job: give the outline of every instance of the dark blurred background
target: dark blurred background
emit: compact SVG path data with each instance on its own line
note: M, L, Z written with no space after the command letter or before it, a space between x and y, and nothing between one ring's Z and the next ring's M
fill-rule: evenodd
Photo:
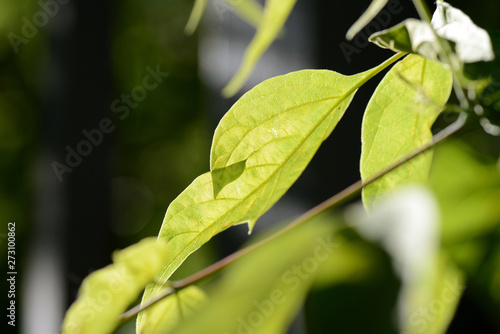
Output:
M0 4L0 98L0 208L2 254L6 254L7 223L16 221L17 313L15 333L57 333L65 310L74 299L82 279L92 271L110 263L112 251L157 233L168 205L196 176L208 171L211 136L219 120L237 98L223 99L219 92L236 70L255 29L231 13L231 7L218 0L209 1L201 26L194 36L187 36L182 32L194 2L185 0L124 0L117 2L102 0L2 0ZM325 68L348 74L360 72L380 63L392 54L367 43L367 35L416 15L410 0L391 0L386 10L351 42L344 40L345 32L369 5L370 0L356 1L299 0L287 25L286 34L264 55L242 93L268 77L306 68ZM293 217L332 195L359 178L360 132L362 112L377 81L371 81L361 89L339 126L325 143L303 175L287 194L256 226L256 233L279 221ZM233 251L248 239L244 225L226 231L190 258L176 275L181 278ZM500 3L496 0L449 1L465 11L482 27L499 30ZM476 332L493 333L491 321L466 294L459 309L460 322L452 325L452 333L470 333L466 324L474 319ZM327 315L314 320L320 325L313 333L329 332L321 324L330 321ZM308 299L327 304L328 290ZM298 319L292 331L302 334L305 321ZM353 333L357 330L339 327L339 332ZM0 260L5 269L6 255Z

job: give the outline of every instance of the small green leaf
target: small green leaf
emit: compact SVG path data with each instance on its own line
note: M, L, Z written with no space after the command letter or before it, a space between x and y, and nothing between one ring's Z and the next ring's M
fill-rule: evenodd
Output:
M283 27L297 0L267 0L262 19L254 37L246 51L241 65L238 71L223 90L223 95L227 97L232 96L241 88L262 55L276 38Z
M235 4L235 0L224 0L236 14L249 23L254 26L258 27L262 20L263 16L263 7L258 1L254 0L238 0Z
M374 19L379 12L383 9L388 2L388 0L373 0L368 8L363 14L352 26L347 32L346 37L348 40L352 40L356 34L360 32L370 21Z
M144 334L149 334L172 333L172 330L182 321L189 321L189 318L194 315L196 311L207 303L207 298L203 290L193 285L179 291L156 303L150 307L148 321L143 324L139 333Z
M374 69L352 76L344 76L335 72L322 70L305 70L269 79L255 87L238 100L223 118L215 131L211 154L211 171L246 164L243 173L232 182L215 185L212 172L201 175L170 204L159 234L159 239L168 241L172 250L171 257L166 261L164 270L158 285L147 288L142 302L148 301L186 258L218 233L233 225L248 222L250 232L259 217L263 214L282 196L301 174L323 141L332 131L344 113L358 88L368 80L401 56L397 55ZM138 326L147 315L147 310L139 315ZM214 199L214 188L221 189Z
M428 33L432 34L432 32L428 30L426 24L419 20L411 18L404 21L391 28L374 33L369 37L369 41L382 48L389 49L397 52L418 53L419 44L417 44L415 38L412 36L419 35L424 35L419 31L425 31L425 36Z
M335 252L340 245L334 242L334 234L338 226L335 221L322 216L288 233L257 249L229 267L221 279L214 284L211 289L206 289L210 300L195 316L183 322L175 330L175 334L194 333L233 333L274 334L285 333L301 307L307 293L322 267Z
M391 69L380 83L370 100L365 113L362 126L362 150L360 166L362 179L366 180L417 149L432 140L431 126L447 101L451 91L452 83L451 73L440 64L415 55L410 55ZM429 171L431 160L431 153L427 152L411 160L368 186L364 187L362 195L365 207L370 209L375 201L382 196L389 193L402 184L425 182Z
M114 263L92 273L85 279L80 288L78 298L71 306L67 312L62 327L62 333L71 334L107 334L113 332L120 321L119 317L136 298L146 285L154 280L160 272L169 254L167 245L162 242L158 242L153 238L147 238L136 244L113 254Z
M220 191L228 184L236 180L243 173L246 164L246 160L241 161L226 167L216 169L212 170L212 177L214 192L214 198L216 198Z
M189 35L193 34L199 24L200 21L207 4L207 0L195 0L195 3L185 28L185 33Z
M483 239L490 240L492 233L497 229L500 215L500 176L495 159L489 159L476 153L469 147L459 141L455 140L443 144L437 147L433 161L429 180L440 203L442 210L442 240L459 267L471 275L476 274L488 248Z

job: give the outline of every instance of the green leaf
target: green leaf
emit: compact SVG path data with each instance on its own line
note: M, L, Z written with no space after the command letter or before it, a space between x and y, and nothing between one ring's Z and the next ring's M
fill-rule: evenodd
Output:
M257 28L261 22L263 18L263 7L258 1L254 0L238 0L235 4L235 0L224 0L236 14L249 23Z
M149 321L144 323L141 327L140 333L144 334L171 333L174 328L182 321L190 321L189 318L193 316L198 309L207 303L207 298L204 292L196 286L192 285L173 294L151 306L149 310L150 314Z
M234 181L227 183L228 178L216 185L211 171L200 176L169 205L158 239L169 241L172 252L166 264L159 283L164 283L186 258L218 233L233 225L247 222L251 231L257 219L269 209L288 189L304 170L324 139L331 133L347 108L357 89L368 80L397 59L397 55L374 69L352 76L346 76L330 71L305 70L267 80L246 93L226 114L215 131L211 154L211 170L215 171L246 162L244 172ZM143 302L147 301L160 290L161 285L146 288ZM147 314L147 310L139 315L139 326ZM214 199L214 189L220 189L217 195Z
M446 245L458 244L470 239L476 239L483 235L487 235L493 232L496 227L500 213L500 176L495 160L480 155L465 144L457 140L441 144L436 150L430 175L430 183L442 206L443 226L443 240Z
M401 51L406 52L417 53L429 59L437 60L440 52L440 45L436 37L437 36L450 42L458 58L464 63L487 62L491 61L495 58L491 41L489 34L484 30L475 25L469 17L461 11L442 1L438 1L436 10L434 14L430 26L428 23L414 19L408 19L393 27L376 33L370 36L369 40L382 48L387 48L397 52ZM435 33L431 30L434 29Z
M478 306L489 311L493 318L500 310L500 296L498 287L500 282L500 205L500 175L496 150L492 157L475 151L466 143L476 141L468 137L466 141L456 139L447 141L436 148L430 175L430 182L439 200L442 211L442 242L448 253L459 268L466 273L470 280L468 289L479 301Z
M440 64L415 55L410 55L391 69L380 83L370 100L365 113L362 126L362 150L360 166L362 180L366 180L390 165L428 143L432 140L431 126L447 101L451 91L452 83L451 73ZM368 186L364 187L362 195L364 204L367 209L371 208L376 200L403 184L425 182L427 178L431 161L431 152L426 152L406 163Z
M363 14L352 26L347 32L346 37L348 40L352 40L356 34L360 32L370 21L374 19L379 12L383 9L388 2L388 0L373 0L368 8Z
M248 47L246 51L241 65L238 71L223 90L223 95L227 97L232 96L241 88L262 55L276 38L283 27L297 0L267 0L262 20L253 39Z
M352 240L352 236L343 236L339 233L333 237L333 242L339 245L337 248L318 270L315 280L313 288L320 290L335 285L347 282L359 282L363 280L369 281L373 279L373 271L380 269L376 267L377 258L374 256L372 247L367 247L365 243L358 240Z
M258 26L262 19L263 15L263 8L261 4L255 0L240 0L235 4L233 0L224 0L227 4L227 6L242 18L254 26ZM207 0L195 0L195 3L187 24L186 25L185 30L186 34L190 35L194 33L194 32L198 26L207 4ZM216 3L213 5L218 6L218 4Z
M470 147L459 141L456 140L444 143L436 149L430 175L430 183L439 200L442 211L442 237L443 243L449 250L459 267L471 275L475 275L481 262L489 248L484 242L489 242L491 234L497 229L500 215L500 176L495 160L486 158L473 152Z
M200 21L207 4L207 0L195 0L195 3L185 28L185 33L189 35L193 34L197 27Z
M282 236L257 249L229 267L220 280L208 290L209 302L193 317L183 322L175 330L175 334L194 333L271 333L276 334L285 333L293 319L300 309L305 297L321 268L336 251L341 246L334 241L334 233L337 228L335 221L322 216Z
M73 334L107 334L113 332L119 323L119 317L137 297L147 284L153 281L159 274L169 254L168 246L162 242L158 242L153 238L147 238L136 244L113 254L113 264L92 273L85 279L79 291L79 297L71 306L67 312L62 327L62 333Z

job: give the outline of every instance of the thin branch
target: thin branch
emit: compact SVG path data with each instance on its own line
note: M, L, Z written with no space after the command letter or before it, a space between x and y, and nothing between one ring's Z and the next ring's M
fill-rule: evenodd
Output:
M167 283L170 289L152 299L146 304L142 306L138 305L128 311L120 316L123 321L129 320L140 312L166 297L177 291L208 277L256 249L278 238L293 229L303 224L309 220L330 209L336 207L350 199L361 191L363 187L370 184L402 165L448 138L462 129L466 121L467 117L466 113L461 113L456 121L435 135L432 141L409 155L398 161L382 171L376 174L364 182L359 180L330 198L309 210L300 216L295 220L284 228L272 235L234 253L224 258L187 278L177 281Z

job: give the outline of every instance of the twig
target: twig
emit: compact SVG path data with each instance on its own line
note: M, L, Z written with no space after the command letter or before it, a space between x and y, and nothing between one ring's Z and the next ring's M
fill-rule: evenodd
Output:
M398 161L389 167L371 177L363 183L361 179L358 181L316 206L306 212L284 228L272 235L264 239L238 251L224 258L187 278L177 281L167 283L170 289L152 299L146 304L142 306L138 305L123 314L120 318L124 321L128 320L155 303L177 291L208 277L256 249L276 239L291 230L299 226L329 209L333 208L346 201L360 192L363 187L372 183L415 157L428 150L457 132L462 129L466 121L467 117L466 113L461 113L456 121L435 135L432 141L413 153Z

